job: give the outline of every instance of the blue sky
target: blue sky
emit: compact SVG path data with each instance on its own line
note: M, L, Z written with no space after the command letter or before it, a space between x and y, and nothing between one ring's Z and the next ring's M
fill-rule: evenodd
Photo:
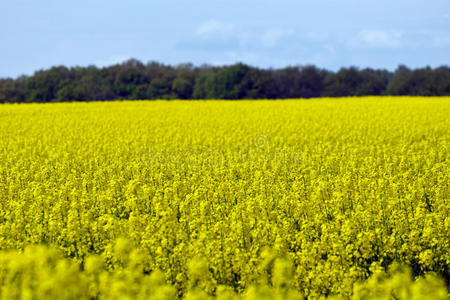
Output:
M261 67L281 67L289 65L315 64L320 67L335 70L343 66L351 66L395 69L398 64L405 64L410 67L450 65L450 0L368 0L364 1L348 0L317 0L313 1L289 0L266 1L244 0L165 0L129 1L101 0L57 1L51 0L0 0L0 77L13 77L23 74L31 74L36 70L56 65L85 66L92 64L103 66L117 63L132 57L145 62L153 60L169 64L191 62L197 65L204 63L215 64L230 64L238 61Z

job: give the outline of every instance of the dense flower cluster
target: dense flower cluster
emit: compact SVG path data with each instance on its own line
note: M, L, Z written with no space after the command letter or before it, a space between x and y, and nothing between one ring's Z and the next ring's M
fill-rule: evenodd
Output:
M373 298L420 299L424 297L447 299L450 259L450 137L450 98L368 98L354 99L321 99L305 101L210 101L177 101L0 105L0 298L41 299L55 298L118 299L170 299L181 297L188 299L290 299L326 297L364 299Z

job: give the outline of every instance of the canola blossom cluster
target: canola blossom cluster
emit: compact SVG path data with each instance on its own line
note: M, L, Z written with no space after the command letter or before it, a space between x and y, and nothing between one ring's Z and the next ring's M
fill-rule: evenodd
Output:
M357 98L267 101L140 101L11 105L0 105L0 299L314 299L327 297L335 299L449 299L450 268L450 97L366 97Z

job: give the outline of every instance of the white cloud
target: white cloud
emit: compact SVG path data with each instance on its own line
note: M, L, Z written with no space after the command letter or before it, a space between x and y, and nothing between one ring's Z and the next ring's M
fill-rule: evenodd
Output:
M303 37L308 40L320 42L322 42L330 39L330 37L328 33L323 32L311 31L307 31L309 32L302 33L302 37Z
M231 51L223 52L220 57L215 58L217 59L212 60L211 64L216 66L233 64L237 62L244 62L248 64L251 64L257 62L261 60L261 54L259 53L248 51L242 51L236 50L238 51Z
M449 47L450 45L450 36L437 36L433 39L432 44L432 46L439 48L442 47Z
M215 20L210 20L205 22L195 31L195 35L200 37L207 38L215 37L228 38L233 35L234 35L235 31L235 26L232 24L222 22Z
M350 45L356 47L382 48L395 48L401 46L403 34L399 31L393 30L384 31L386 30L361 30L356 36L356 38L350 41Z
M102 67L118 64L130 59L130 56L120 55L114 55L116 56L112 56L106 59L99 60L95 62L95 65Z
M268 30L262 34L261 39L263 46L268 47L275 47L280 41L282 39L295 33L291 30L283 30L275 28Z
M325 65L330 62L336 60L337 56L337 52L335 47L331 44L326 44L320 49L311 57L310 62L319 66Z

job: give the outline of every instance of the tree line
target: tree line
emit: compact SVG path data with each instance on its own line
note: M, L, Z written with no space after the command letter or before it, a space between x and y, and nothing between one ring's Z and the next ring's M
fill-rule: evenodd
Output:
M72 67L58 66L36 72L31 76L24 76L0 79L0 103L84 101L100 100L137 99L272 99L356 96L373 95L404 95L435 96L450 95L450 67L444 66L433 68L428 67L416 69L410 69L401 64L394 72L372 68L360 69L355 67L343 68L334 72L311 65L301 66L293 66L277 69L263 69L240 63L227 66L194 66L190 64L182 64L174 66L153 62L145 64L135 59L131 59L122 63L101 68L95 66L81 67Z

